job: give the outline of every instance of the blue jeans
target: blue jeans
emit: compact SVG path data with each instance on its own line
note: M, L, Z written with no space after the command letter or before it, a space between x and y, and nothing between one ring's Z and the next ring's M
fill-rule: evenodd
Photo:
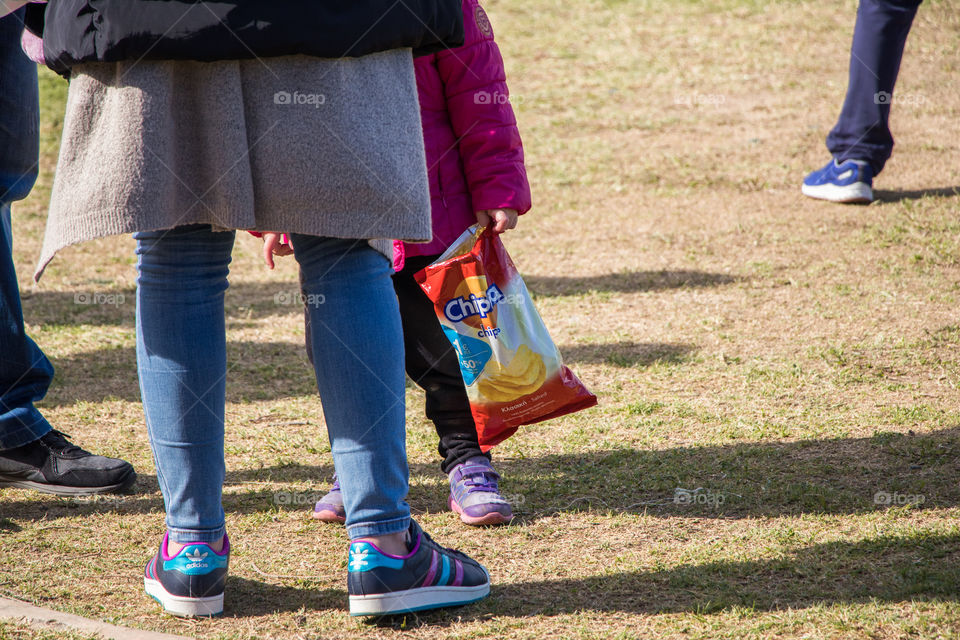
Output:
M40 349L25 333L18 282L12 256L11 203L28 196L37 176L38 150L38 94L36 65L26 58L19 45L22 28L22 9L0 20L0 450L15 448L36 440L51 430L51 426L34 406L46 393L53 376L53 367Z
M223 452L226 357L224 295L235 232L215 232L207 225L189 225L169 231L138 233L137 350L142 399L160 485L164 497L170 538L176 542L215 541L225 532L221 494L225 471ZM293 234L292 244L303 275L303 285L313 328L312 346L316 376L337 473L343 490L350 539L405 531L409 525L409 508L405 501L408 477L405 447L404 361L398 305L392 287L390 262L365 242Z
M860 0L851 51L848 87L844 104L838 121L826 140L827 146L833 156L842 161L848 159L864 160L870 163L875 174L880 173L892 153L894 142L888 125L891 101L907 37L921 0Z

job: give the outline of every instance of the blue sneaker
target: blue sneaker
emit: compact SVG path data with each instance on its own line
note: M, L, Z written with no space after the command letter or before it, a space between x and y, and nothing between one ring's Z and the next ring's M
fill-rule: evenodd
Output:
M490 588L489 575L484 567L461 552L444 548L436 543L412 519L408 534L410 552L404 556L394 556L383 552L370 541L359 539L352 542L349 549L348 585L350 616L386 615L468 604L482 599L488 595Z
M810 197L840 203L868 203L873 201L872 187L873 171L871 165L865 161L855 160L849 160L839 163L834 159L821 169L810 173L805 179L802 186L802 193Z
M218 553L205 543L189 543L174 556L167 555L168 535L165 534L159 550L145 567L144 586L147 593L161 604L165 612L182 617L204 617L220 615L223 611L224 586L227 574L229 557L229 539L225 537L223 550Z

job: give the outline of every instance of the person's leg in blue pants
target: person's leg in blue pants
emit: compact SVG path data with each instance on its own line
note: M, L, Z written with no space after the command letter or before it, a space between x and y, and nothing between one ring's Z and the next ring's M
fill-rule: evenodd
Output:
M344 493L347 529L350 539L404 532L410 525L410 512L405 500L408 487L408 473L405 446L405 385L404 352L398 302L393 288L391 263L364 241L317 238L295 234L290 238L302 273L302 286L311 320L311 351L335 464Z
M480 565L466 556L438 546L413 523L405 500L408 484L405 438L404 358L398 306L392 283L390 262L364 241L293 235L292 244L303 274L303 286L311 316L315 371L337 473L343 487L347 526L351 541L348 585L352 614L369 615L461 604L483 598L489 591L489 577ZM214 232L208 225L192 225L165 231L138 233L137 354L143 404L166 511L167 534L157 553L145 568L144 588L172 614L187 616L216 615L222 611L229 551L222 505L225 383L227 374L224 297L235 232ZM400 550L382 551L386 543Z
M36 66L20 50L20 35L23 29L21 10L0 20L0 450L13 449L37 440L52 429L32 403L44 397L53 377L53 368L46 356L25 333L18 282L12 256L11 203L28 196L37 176L38 158L38 95Z
M213 232L208 225L193 225L166 231L138 233L137 354L143 404L166 509L169 539L176 543L219 541L225 532L221 495L224 472L223 445L225 388L227 371L224 311L223 305L234 232ZM336 467L347 491L348 528L353 537L388 534L407 530L410 510L406 504L407 474L405 449L403 348L389 262L365 242L295 235L296 256L305 271L305 289L324 304L313 305L316 373Z
M822 168L809 174L802 183L802 193L813 198L842 203L870 203L873 199L873 177L882 171L893 150L894 142L889 127L889 114L906 39L921 0L860 0L850 57L848 89L839 119L825 141L834 159Z
M42 351L25 333L19 288L12 255L11 203L27 196L36 180L38 168L38 93L36 65L27 58L20 49L23 9L0 19L0 487L27 488L60 495L94 494L124 490L134 483L136 476L132 466L122 460L95 456L72 444L51 426L33 404L45 396L54 374L53 367Z
M861 160L869 163L875 175L880 173L892 152L894 142L888 124L891 103L905 45L913 20L921 0L860 0L851 51L848 86L845 101L837 123L826 139L827 146L833 156L840 162L847 160Z

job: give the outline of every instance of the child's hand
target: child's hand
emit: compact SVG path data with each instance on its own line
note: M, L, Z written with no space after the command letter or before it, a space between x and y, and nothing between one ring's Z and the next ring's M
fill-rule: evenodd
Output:
M264 243L263 252L266 265L272 270L275 266L273 256L285 256L293 254L293 250L290 244L282 242L282 234L275 232L264 232L262 236Z
M487 227L492 227L494 234L500 234L508 230L516 227L518 220L518 212L513 209L494 209L490 210L483 210L476 213L477 222L482 226Z

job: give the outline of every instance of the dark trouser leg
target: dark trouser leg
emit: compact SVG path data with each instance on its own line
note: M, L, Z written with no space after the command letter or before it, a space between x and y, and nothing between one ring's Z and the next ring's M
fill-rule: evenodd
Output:
M840 160L855 159L869 161L876 175L882 170L893 149L894 143L888 124L890 105L907 37L921 0L860 0L851 51L848 87L844 104L838 121L825 142L831 154Z
M476 456L491 457L481 451L474 422L455 351L443 332L431 302L420 288L412 275L435 260L437 256L407 258L404 270L393 275L394 288L398 298L404 339L406 372L426 393L426 415L435 425L439 439L438 451L443 458L441 468L446 474L456 465ZM311 319L305 308L305 339L308 358L313 365Z
M33 442L51 430L51 426L34 406L34 402L43 398L53 377L53 367L42 351L25 333L17 279L11 255L9 205L0 204L0 450L11 449Z
M53 377L53 367L42 351L25 333L18 282L12 256L10 203L27 196L36 178L38 153L38 109L36 65L26 58L18 46L22 29L22 10L0 20L0 77L2 84L0 95L0 450L16 448L34 441L50 431L51 427L34 406L34 402L43 398Z
M412 380L424 389L426 394L426 415L435 425L439 439L438 451L443 458L441 468L446 474L456 465L476 456L490 457L481 451L474 421L455 350L443 332L432 303L414 279L414 273L436 260L437 256L407 258L404 270L394 274L393 281L399 303L404 336L406 372Z

